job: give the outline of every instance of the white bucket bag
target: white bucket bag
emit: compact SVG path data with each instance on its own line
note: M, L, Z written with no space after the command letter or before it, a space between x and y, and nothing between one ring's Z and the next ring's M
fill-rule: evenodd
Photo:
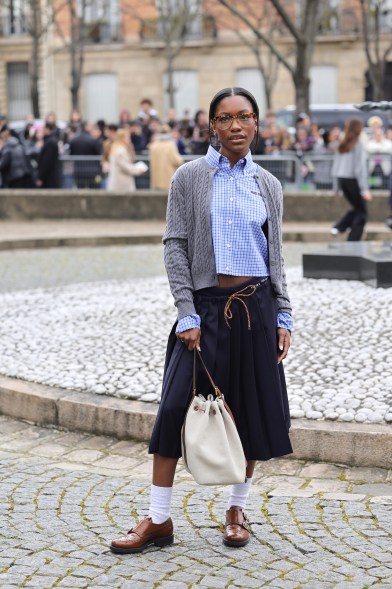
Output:
M186 468L192 475L197 483L203 485L224 485L244 482L246 477L246 461L240 439L233 416L221 392L214 382L199 352L195 347L194 354L192 400L188 408L182 428L182 456ZM202 365L205 370L213 388L215 395L210 394L206 397L196 392L196 358L198 354Z

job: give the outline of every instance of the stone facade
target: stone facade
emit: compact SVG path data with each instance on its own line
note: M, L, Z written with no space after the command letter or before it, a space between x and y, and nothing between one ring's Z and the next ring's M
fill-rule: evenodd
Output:
M86 79L93 74L112 74L115 79L117 112L126 107L134 116L138 112L140 99L146 96L151 98L159 113L165 115L164 90L164 75L166 67L163 44L153 39L148 42L139 36L139 24L127 14L122 17L119 36L112 42L91 42L86 45L84 71L80 94L80 109L85 117L87 112ZM198 95L195 100L199 108L207 108L210 98L218 88L235 85L236 72L245 68L256 68L256 59L248 47L228 28L227 21L222 21L216 13L212 18L217 31L207 28L205 36L188 42L175 61L175 69L195 72L198 80ZM361 35L355 31L342 34L331 32L319 37L315 48L313 64L334 66L336 70L336 102L342 103L359 102L365 99L365 74L367 67ZM41 48L42 60L40 86L40 103L41 115L53 109L60 119L67 119L71 110L70 85L70 57L53 28L44 38ZM9 112L9 96L7 80L7 64L18 62L28 63L31 58L31 39L26 35L4 35L0 37L0 112ZM278 72L278 79L272 94L273 108L278 109L294 102L294 88L288 72L280 65ZM69 29L68 16L64 13L58 17L65 34ZM290 49L290 40L282 37L280 50L286 55ZM204 1L205 14L211 14L212 2ZM387 34L381 45L388 41Z

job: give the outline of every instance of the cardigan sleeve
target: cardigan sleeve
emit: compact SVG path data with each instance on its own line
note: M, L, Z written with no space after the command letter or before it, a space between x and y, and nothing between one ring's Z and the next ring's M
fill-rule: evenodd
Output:
M166 226L163 238L164 250L164 261L171 292L173 296L175 305L178 310L178 321L189 315L196 315L193 297L194 287L192 279L188 254L188 239L186 213L185 201L186 195L185 183L183 183L180 169L174 174L171 184L169 192L166 219Z
M278 313L287 313L291 315L292 309L288 293L282 248L282 231L283 209L283 191L280 182L274 177L273 190L276 219L276 233L273 237L273 244L269 239L269 245L274 247L274 253L273 257L274 263L280 271L281 285L281 292L276 294L277 301ZM274 214L271 210L270 214Z

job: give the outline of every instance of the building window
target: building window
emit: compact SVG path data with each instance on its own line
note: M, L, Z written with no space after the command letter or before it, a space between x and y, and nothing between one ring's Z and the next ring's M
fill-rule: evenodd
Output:
M117 41L121 40L121 25L120 0L78 0L78 14L82 19L84 13L84 22L86 25L86 32L88 41L97 43Z
M175 37L182 37L188 39L198 39L202 37L203 32L201 12L201 4L200 0L156 0L156 6L158 13L158 33L161 37L166 38L170 35L176 33ZM180 26L182 30L175 31Z
M113 73L99 73L87 75L85 79L86 85L86 107L85 111L88 120L95 121L102 119L110 123L117 123L119 114L118 109L117 82L117 76Z
M235 78L235 86L244 88L250 91L254 96L259 107L260 119L263 119L266 111L266 106L265 85L263 76L259 69L255 68L241 68L236 71Z
M22 35L26 33L26 0L10 0L1 7L1 33L3 36L16 35Z
M199 80L197 71L187 70L176 70L173 74L173 82L175 90L175 106L177 118L178 119L186 118L188 114L192 119L196 112L200 107L199 96ZM168 83L168 78L166 73L163 80L163 85L165 92L164 97L164 105L166 113L169 108L169 100L167 91Z
M332 104L337 103L337 70L336 66L328 65L315 65L310 68L310 77L311 81L310 88L310 104Z
M30 94L30 82L27 62L19 62L17 63L8 63L7 68L8 107L8 116L11 121L25 118L32 110Z
M380 28L382 32L392 32L392 0L383 0L380 6Z

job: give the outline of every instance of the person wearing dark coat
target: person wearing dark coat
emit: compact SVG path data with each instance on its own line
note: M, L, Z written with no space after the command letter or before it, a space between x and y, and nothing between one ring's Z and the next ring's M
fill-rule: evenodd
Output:
M102 171L99 157L95 160L83 159L74 162L74 174L75 182L78 188L99 188L102 181ZM83 123L81 130L70 142L69 154L72 156L101 156L102 147L98 140L89 133L90 127L88 123Z
M2 187L7 188L30 188L34 187L33 180L33 173L31 165L26 153L23 145L17 138L13 136L7 126L3 126L0 135L0 145L3 143L0 154L0 172L2 180Z
M47 122L44 128L44 143L38 157L38 163L36 183L36 187L49 188L60 188L61 184L60 182L59 163L58 157L59 155L59 150L57 138L56 127L53 123Z

